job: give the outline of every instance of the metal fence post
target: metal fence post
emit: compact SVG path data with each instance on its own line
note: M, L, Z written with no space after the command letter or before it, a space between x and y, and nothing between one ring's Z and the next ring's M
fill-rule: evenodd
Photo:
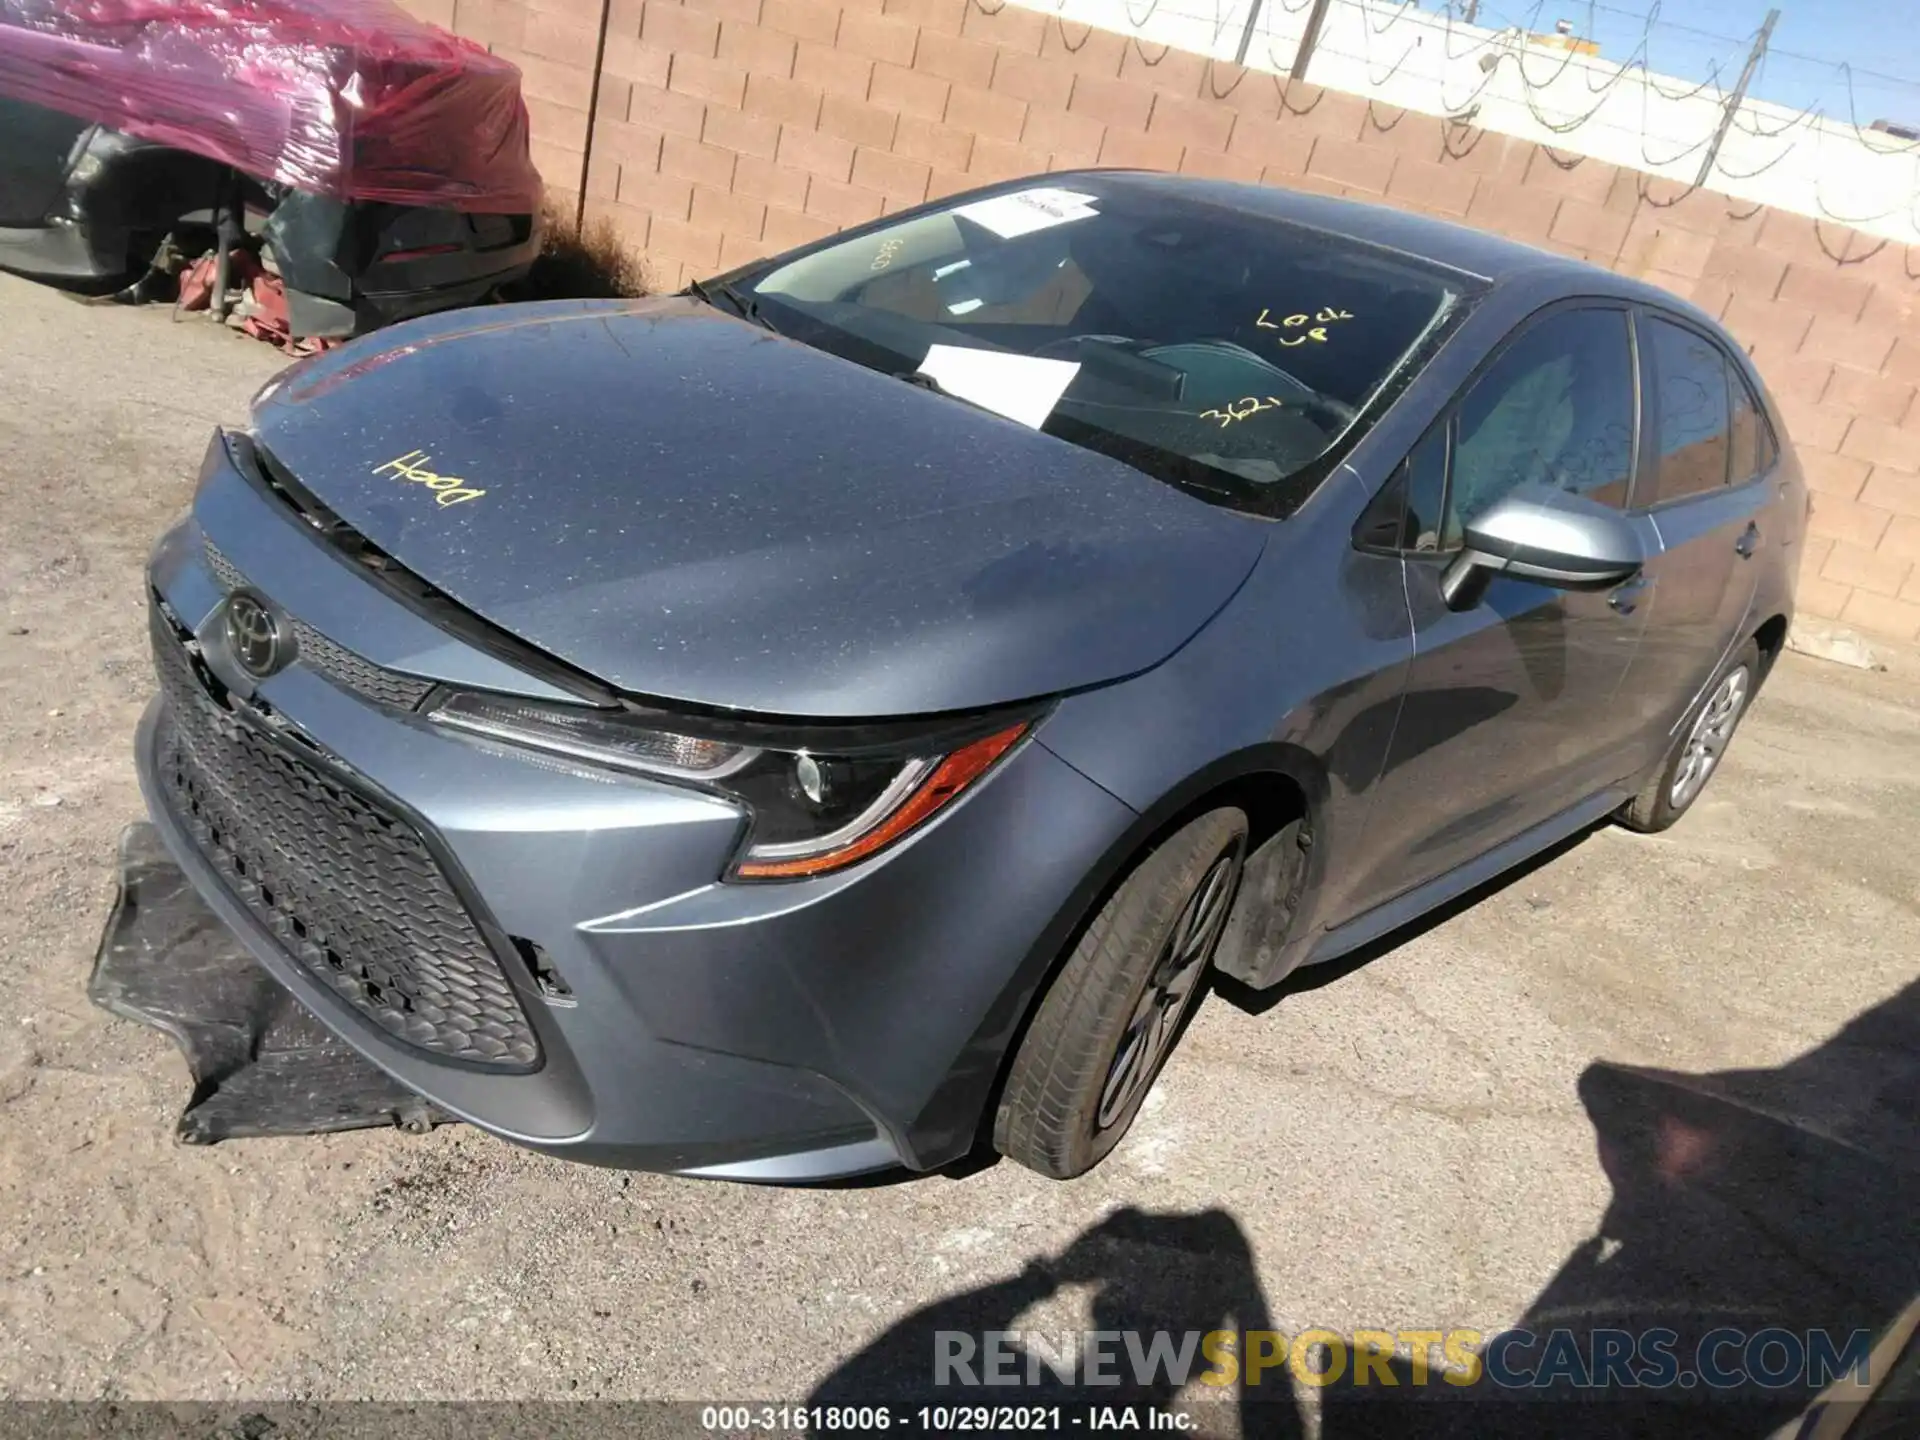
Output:
M1236 53L1235 64L1244 65L1253 35L1262 10L1263 0L1251 0L1250 9Z
M1696 188L1706 186L1724 140L1732 125L1755 72L1768 47L1772 31L1781 13L1776 8L1768 11L1734 90L1723 107L1722 116L1707 149L1700 171L1694 183Z
M1305 80L1307 68L1317 43L1331 0L1314 0L1289 75L1291 79Z
M612 0L602 0L587 110L587 126L584 137L575 218L576 236L583 231L588 188L588 178L595 134L596 122Z

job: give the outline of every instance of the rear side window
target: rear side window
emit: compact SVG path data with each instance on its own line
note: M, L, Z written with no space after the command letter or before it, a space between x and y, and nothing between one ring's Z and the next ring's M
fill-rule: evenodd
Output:
M1652 317L1645 330L1651 360L1657 421L1658 457L1651 503L1662 503L1723 487L1728 482L1730 439L1728 366L1717 346L1697 333ZM1751 428L1749 445L1757 447L1757 438ZM1757 448L1749 452L1757 459Z
M1473 384L1460 403L1449 499L1440 548L1451 549L1460 544L1465 524L1522 484L1544 484L1618 507L1624 506L1633 463L1636 386L1625 310L1594 308L1560 311L1526 328Z
M1771 469L1776 458L1771 432L1751 389L1736 367L1727 366L1728 386L1731 403L1729 475L1732 484L1741 484Z

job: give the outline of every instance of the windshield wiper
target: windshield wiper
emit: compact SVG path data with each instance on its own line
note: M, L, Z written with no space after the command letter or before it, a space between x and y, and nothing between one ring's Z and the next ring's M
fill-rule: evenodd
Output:
M1249 481L1199 460L1081 421L1056 408L1047 418L1039 432L1112 458L1154 479L1194 494L1229 502L1235 508L1245 508L1258 489ZM937 377L920 369L892 372L892 377L1007 419L1003 412L946 388Z
M728 309L738 316L776 335L785 333L765 316L757 299L743 294L731 284L709 284L696 280L688 284L685 291L710 306Z
M969 397L950 390L935 376L923 370L913 370L893 372L893 377L906 383L961 402L988 413L1005 416L991 407Z

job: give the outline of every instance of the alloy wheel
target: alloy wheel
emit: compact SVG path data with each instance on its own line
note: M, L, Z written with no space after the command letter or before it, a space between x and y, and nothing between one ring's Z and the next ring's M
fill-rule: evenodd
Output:
M1120 1040L1101 1091L1095 1122L1095 1133L1103 1132L1128 1115L1135 1099L1153 1082L1195 994L1223 927L1230 905L1238 857L1237 847L1216 860L1188 900L1165 943Z
M1744 664L1729 672L1720 682L1692 726L1670 789L1670 803L1676 811L1685 808L1698 794L1717 765L1734 731L1748 696L1750 676Z

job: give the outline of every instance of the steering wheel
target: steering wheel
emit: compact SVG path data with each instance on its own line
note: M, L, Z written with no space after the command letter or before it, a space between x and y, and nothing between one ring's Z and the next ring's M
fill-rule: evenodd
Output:
M1145 346L1140 350L1141 357L1178 368L1188 374L1188 395L1224 404L1248 395L1258 395L1284 407L1307 413L1318 412L1330 417L1342 428L1354 421L1358 412L1342 401L1323 394L1271 360L1227 339L1208 339Z
M1282 403L1309 412L1320 412L1333 418L1343 429L1354 422L1359 412L1348 404L1316 392L1293 400L1283 400Z
M1358 411L1352 406L1316 391L1280 367L1231 342L1213 342L1245 357L1248 367L1285 380L1287 394L1272 397L1283 407L1311 414L1316 412L1330 418L1342 429L1357 420ZM1085 343L1105 344L1177 371L1188 372L1174 356L1162 356L1165 351L1178 351L1185 347L1179 342L1164 344L1114 334L1084 333L1055 339L1037 347L1032 353L1039 359L1078 354ZM1259 382L1249 381L1249 389L1259 389Z

